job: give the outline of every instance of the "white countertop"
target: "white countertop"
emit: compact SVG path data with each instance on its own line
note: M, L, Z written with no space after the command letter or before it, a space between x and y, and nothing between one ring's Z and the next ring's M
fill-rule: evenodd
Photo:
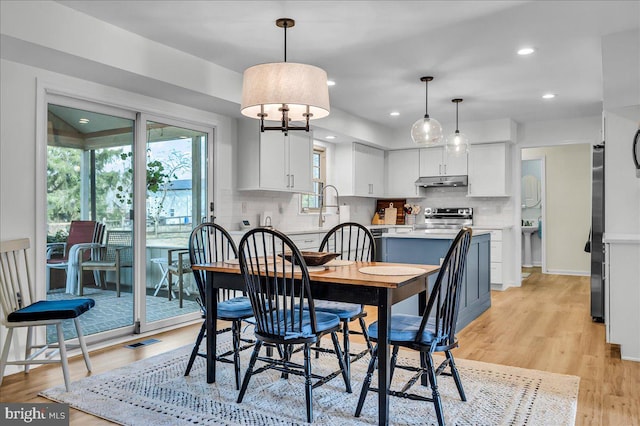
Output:
M477 230L498 230L509 229L513 228L513 225L497 225L495 224L491 225L475 224L471 226L472 229Z
M332 227L321 228L315 227L316 228L301 229L297 229L291 230L279 228L274 228L288 235L306 234L319 233L324 234L328 232ZM412 225L364 225L370 229L386 229L391 228L412 229ZM235 230L229 231L229 235L244 235L248 230Z
M640 244L640 234L634 234L612 233L603 233L603 243L612 243L633 244Z

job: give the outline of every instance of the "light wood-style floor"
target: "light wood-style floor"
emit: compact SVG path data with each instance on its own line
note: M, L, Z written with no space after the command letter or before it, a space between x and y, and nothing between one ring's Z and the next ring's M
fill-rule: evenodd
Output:
M604 325L592 323L589 313L589 282L587 277L543 275L535 267L530 277L524 281L522 288L512 288L502 292L492 292L492 307L479 318L459 333L460 347L454 353L455 357L581 376L576 425L640 425L640 363L620 360L619 349L606 343ZM200 326L196 325L156 335L162 342L132 350L119 345L91 353L95 373L100 373L193 342ZM55 365L34 369L27 375L19 373L5 378L0 391L0 402L47 402L36 395L39 391L62 383L61 369ZM109 422L71 409L71 425L103 425ZM77 356L70 363L72 380L78 380L87 375L82 358ZM369 320L374 320L376 315L372 311Z

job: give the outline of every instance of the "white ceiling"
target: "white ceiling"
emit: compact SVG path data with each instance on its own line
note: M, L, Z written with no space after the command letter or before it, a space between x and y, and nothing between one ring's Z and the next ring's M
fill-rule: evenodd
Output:
M460 107L460 129L464 132L464 122L512 117L517 123L598 115L602 112L602 81L601 36L640 27L640 1L131 1L58 1L67 6L127 30L239 72L256 63L283 61L283 31L274 25L276 18L287 17L296 19L296 26L288 31L288 61L307 63L322 67L337 84L330 89L331 106L394 128L407 128L425 113L425 88L419 77L427 75L435 76L429 86L429 114L442 122L454 122L456 110L451 98L465 98ZM517 56L516 49L531 45L537 52L527 57ZM541 95L548 92L558 94L554 100L542 100ZM400 117L389 117L392 110L401 112Z

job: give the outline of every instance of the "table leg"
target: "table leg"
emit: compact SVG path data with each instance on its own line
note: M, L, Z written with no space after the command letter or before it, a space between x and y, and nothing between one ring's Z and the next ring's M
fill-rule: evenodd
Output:
M389 339L390 329L391 303L390 293L388 289L381 289L379 294L378 309L378 406L379 416L378 425L389 425L389 396L388 392L390 384L390 356Z
M216 369L217 323L217 300L218 292L213 287L213 272L207 270L206 275L206 294L205 298L206 320L206 355L207 377L207 383L215 383Z

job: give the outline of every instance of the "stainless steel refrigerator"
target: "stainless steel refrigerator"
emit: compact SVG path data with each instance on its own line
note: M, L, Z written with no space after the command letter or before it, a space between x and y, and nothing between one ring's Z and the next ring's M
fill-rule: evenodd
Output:
M594 145L593 150L592 189L592 220L590 244L591 258L591 314L593 321L600 322L604 322L604 318L605 294L604 290L605 256L605 250L603 242L603 236L605 224L605 189L604 180L605 176L604 172L605 164L605 147L602 143L601 145Z

